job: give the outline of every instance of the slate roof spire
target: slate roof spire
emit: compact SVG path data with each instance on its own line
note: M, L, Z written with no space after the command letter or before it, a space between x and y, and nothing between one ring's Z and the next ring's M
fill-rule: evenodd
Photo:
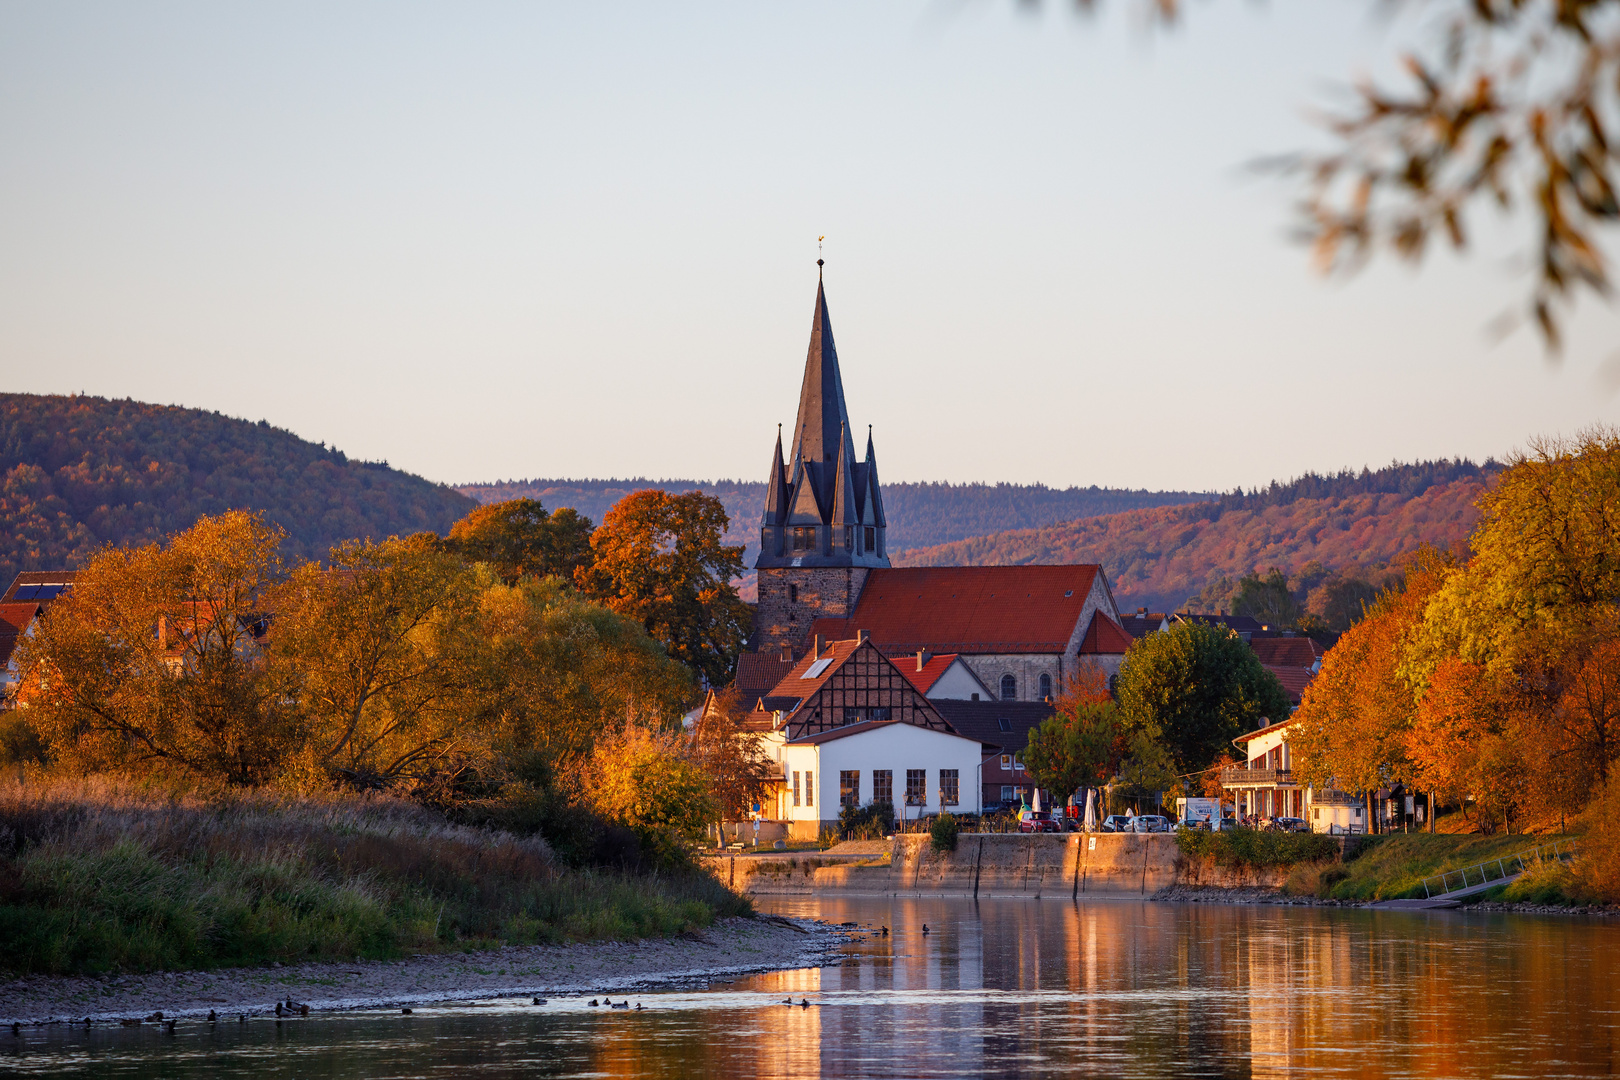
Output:
M792 459L783 460L780 431L762 518L762 551L757 566L888 566L884 540L851 529L875 528L881 532L886 524L877 485L870 429L865 463L857 460L852 439L839 362L820 268L825 263L818 259L818 283L796 421L791 440ZM817 530L816 544L810 548L798 534L810 526Z

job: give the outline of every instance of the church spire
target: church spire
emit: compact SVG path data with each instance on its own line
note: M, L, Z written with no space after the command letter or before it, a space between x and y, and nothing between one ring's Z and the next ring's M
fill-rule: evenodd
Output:
M793 459L787 464L782 456L780 433L762 520L760 568L791 566L888 566L881 542L853 530L885 527L873 468L856 460L837 353L820 269L809 343L792 441ZM867 461L873 460L869 430Z

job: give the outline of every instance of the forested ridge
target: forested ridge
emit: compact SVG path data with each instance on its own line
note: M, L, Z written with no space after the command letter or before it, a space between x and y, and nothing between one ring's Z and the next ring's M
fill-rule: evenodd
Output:
M191 526L201 516L238 508L257 510L289 533L285 551L298 558L324 557L333 544L344 539L401 535L426 530L442 534L475 504L452 489L374 462L351 461L340 450L309 442L285 430L208 411L94 397L0 394L0 581L8 581L17 571L81 566L101 545L153 542Z
M1329 573L1366 575L1394 564L1426 543L1449 551L1462 543L1480 518L1475 502L1501 468L1494 462L1438 461L1322 477L1313 474L1253 492L1232 492L1212 502L1130 511L1033 529L1014 530L901 553L894 561L903 565L977 565L1101 562L1121 605L1175 611L1213 583L1277 569L1292 577L1314 561Z
M1115 489L1092 486L1057 489L1038 484L881 483L888 524L888 545L890 552L941 544L1013 528L1025 529L1128 510L1199 502L1213 497L1209 493ZM700 489L721 499L730 518L728 542L746 545L745 562L751 567L758 548L758 524L762 516L766 486L763 482L636 479L618 480L533 479L457 486L460 492L486 503L522 497L539 498L548 509L571 507L595 522L622 497L640 489L659 488L674 494Z

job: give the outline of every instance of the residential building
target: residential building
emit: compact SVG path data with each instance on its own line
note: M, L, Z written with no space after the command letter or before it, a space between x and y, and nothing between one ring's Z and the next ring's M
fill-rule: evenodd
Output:
M1305 819L1313 831L1326 833L1365 832L1367 824L1363 803L1357 796L1330 789L1320 790L1298 783L1294 777L1288 739L1291 722L1285 720L1245 733L1232 741L1245 752L1245 764L1221 770L1220 783L1230 793L1239 814L1247 818L1264 819L1288 817Z
M1015 702L941 700L933 702L941 715L961 734L979 741L985 754L981 768L981 799L984 805L1014 804L1032 799L1036 787L1025 769L1022 754L1031 731L1053 714L1053 705L1047 702Z

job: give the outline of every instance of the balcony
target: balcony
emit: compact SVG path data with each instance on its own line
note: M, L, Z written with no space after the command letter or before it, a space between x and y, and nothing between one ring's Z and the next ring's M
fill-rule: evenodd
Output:
M1290 769L1231 767L1220 770L1220 781L1222 786L1231 788L1295 786Z

